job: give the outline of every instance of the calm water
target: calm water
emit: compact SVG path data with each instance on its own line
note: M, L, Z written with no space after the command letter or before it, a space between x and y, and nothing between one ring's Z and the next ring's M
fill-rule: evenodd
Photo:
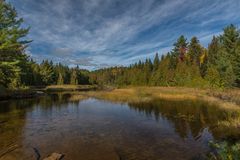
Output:
M218 121L227 119L229 114L213 106L209 106L201 102L185 101L178 102L174 101L158 100L145 103L133 103L129 104L125 103L115 103L91 98L73 101L70 94L60 94L58 95L51 95L35 99L19 100L0 102L0 159L10 160L14 159L21 160L35 159L36 155L33 148L37 149L43 157L53 152L64 153L66 160L144 160L173 159L178 160L193 159L199 157L204 154L209 150L208 145L209 140L221 138L225 136L216 131L216 125Z

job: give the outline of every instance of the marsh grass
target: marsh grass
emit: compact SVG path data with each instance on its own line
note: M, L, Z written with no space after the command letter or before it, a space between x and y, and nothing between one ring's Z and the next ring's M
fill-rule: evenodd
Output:
M235 117L237 118L230 118L226 120L222 121L219 121L214 130L214 132L218 134L219 133L224 133L225 137L221 137L224 138L235 140L238 140L240 135L239 136L240 132L239 134L240 128L240 117ZM238 113L239 115L239 112Z
M239 160L240 158L240 143L232 144L230 144L226 142L217 143L215 142L210 142L209 144L213 151L214 152L212 152L208 154L206 159L211 160Z
M234 109L238 110L240 109L239 105L240 101L240 90L228 90L220 92L221 91L207 90L197 89L193 88L175 87L129 87L131 88L126 88L116 89L109 91L86 92L84 94L98 98L124 102L135 102L148 101L153 99L158 98L173 100L178 100L176 101L183 100L201 100L205 101L209 103L212 103L226 109Z
M238 139L240 136L240 108L239 104L240 96L240 90L228 90L222 91L206 90L190 88L176 87L131 87L129 88L115 89L111 91L83 92L82 94L86 96L94 97L100 99L109 100L115 102L139 103L144 102L148 102L155 99L164 99L174 101L183 101L187 100L200 101L206 102L210 107L214 105L220 107L227 114L229 114L229 118L223 120L219 120L219 121L214 128L215 132L223 133L227 133L226 137L229 136L229 137L233 136L233 138L237 137ZM189 118L193 120L193 117ZM178 116L183 116L181 115L175 115ZM182 117L185 118L187 117Z
M47 91L52 92L67 91L84 91L93 90L97 88L97 86L95 85L51 85L49 86L48 86L44 89Z

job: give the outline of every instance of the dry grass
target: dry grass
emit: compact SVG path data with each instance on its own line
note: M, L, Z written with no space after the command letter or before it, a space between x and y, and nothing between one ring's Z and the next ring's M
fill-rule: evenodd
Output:
M168 99L173 100L185 100L189 99L192 100L201 100L205 101L209 103L215 104L223 108L228 109L233 109L240 110L239 99L240 101L240 90L228 90L223 92L207 90L179 87L129 87L131 88L116 89L109 91L87 92L85 92L86 95L98 98L112 100L112 101L129 102L135 102L148 101L153 99L156 98ZM230 97L228 98L221 98L223 97Z
M226 89L228 90L220 91L216 91L208 92L208 95L215 97L222 100L234 103L238 105L240 105L240 90L238 89Z
M219 138L230 138L235 139L235 138L239 139L240 123L240 118L238 117L239 118L234 118L223 121L219 121L217 125L215 126L214 130L215 134L222 135L221 133L224 133L224 136Z
M79 91L83 90L81 91L87 90L91 90L96 88L96 86L92 85L52 85L48 86L44 89L47 91Z
M212 104L216 105L229 112L233 112L240 113L240 107L239 103L240 97L240 90L235 89L233 90L217 91L197 89L192 88L174 87L129 87L131 88L116 89L109 91L85 92L82 94L93 97L112 101L123 102L140 102L149 101L156 98L166 99L179 101L184 100L201 100L206 102L210 104L210 107ZM230 135L239 135L240 125L240 118L237 117L226 121L221 121L216 125L215 132L219 132L223 133L227 132Z

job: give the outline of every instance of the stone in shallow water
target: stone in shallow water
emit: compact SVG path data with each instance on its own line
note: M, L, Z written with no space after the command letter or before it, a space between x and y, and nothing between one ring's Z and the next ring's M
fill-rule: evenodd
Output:
M52 154L42 160L62 160L64 156L63 154L56 153L52 153Z

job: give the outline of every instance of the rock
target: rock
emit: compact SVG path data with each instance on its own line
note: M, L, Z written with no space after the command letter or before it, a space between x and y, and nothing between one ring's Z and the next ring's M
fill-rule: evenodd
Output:
M52 153L52 154L42 160L62 160L64 156L63 154L56 153Z

